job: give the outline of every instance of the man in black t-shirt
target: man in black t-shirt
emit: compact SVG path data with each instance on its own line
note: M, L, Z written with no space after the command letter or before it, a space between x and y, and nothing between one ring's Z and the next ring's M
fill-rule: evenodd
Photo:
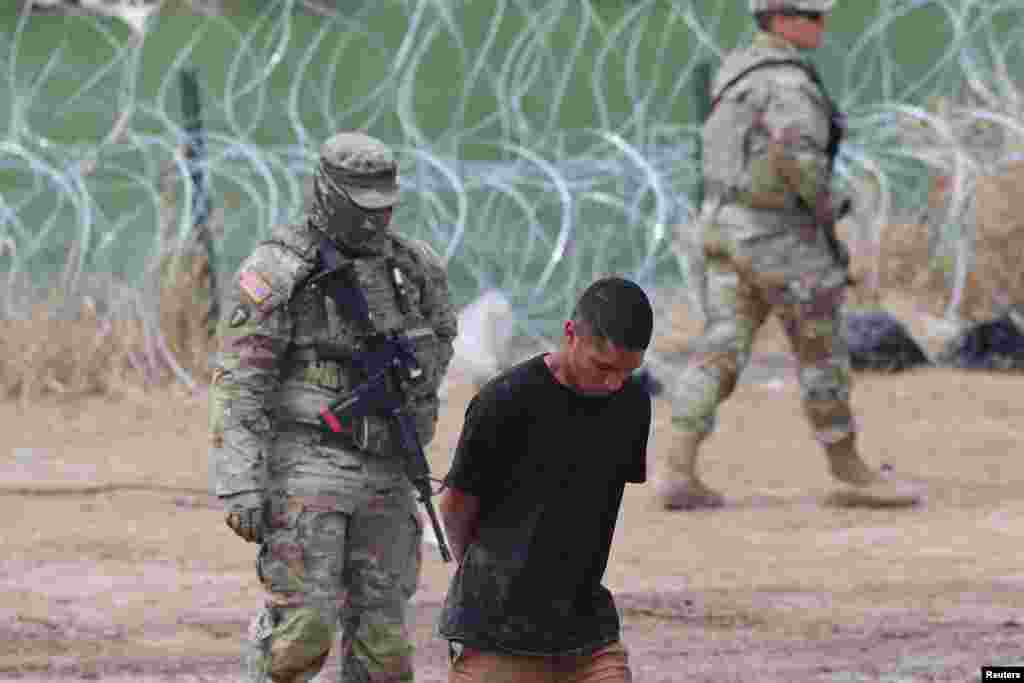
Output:
M450 683L577 682L623 683L631 680L625 647L620 642L620 623L612 596L602 584L625 484L646 481L646 449L651 420L651 400L641 383L629 379L642 362L653 331L653 313L648 299L639 285L620 278L606 278L593 283L580 298L571 320L565 322L563 344L557 352L532 358L490 380L471 401L440 507L447 535L459 564L440 616L440 634L451 643Z

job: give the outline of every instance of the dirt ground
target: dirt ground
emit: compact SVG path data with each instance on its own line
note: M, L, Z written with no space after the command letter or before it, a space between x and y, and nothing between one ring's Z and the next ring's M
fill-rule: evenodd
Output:
M1019 401L1024 377L925 370L902 376L859 376L853 397L868 458L924 485L927 503L914 510L843 510L820 504L832 487L821 455L800 415L797 389L776 324L770 323L755 352L754 367L720 415L720 430L707 445L703 469L709 483L727 493L728 507L715 512L667 513L655 506L645 485L628 489L605 583L616 593L637 682L976 681L983 665L1024 663L1024 412ZM253 565L255 549L229 532L207 487L205 397L172 392L40 405L0 404L0 514L6 520L0 559L0 680L238 681L238 644L261 599ZM451 571L429 545L415 611L419 682L444 681L444 645L432 632ZM445 403L438 437L429 450L436 474L446 471L471 389L456 382ZM663 451L671 408L657 400L651 457ZM693 330L680 323L676 339L662 339L658 351L673 352Z

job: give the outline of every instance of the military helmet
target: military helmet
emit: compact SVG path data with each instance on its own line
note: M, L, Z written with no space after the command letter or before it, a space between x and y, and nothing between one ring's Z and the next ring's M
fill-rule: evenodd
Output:
M836 0L750 0L750 10L752 14L758 14L763 12L794 11L819 12L825 13L831 11L835 4Z
M378 139L359 132L344 132L335 135L322 144L320 155L320 171L329 183L339 188L358 206L365 209L381 209L393 206L398 200L397 164L391 149Z

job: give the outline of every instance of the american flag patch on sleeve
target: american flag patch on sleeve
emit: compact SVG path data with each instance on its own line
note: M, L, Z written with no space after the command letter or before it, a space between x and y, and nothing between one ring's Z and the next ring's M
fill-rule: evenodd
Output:
M260 274L254 271L248 270L241 273L239 280L240 286L247 296L258 306L264 303L272 295L272 290L270 286Z

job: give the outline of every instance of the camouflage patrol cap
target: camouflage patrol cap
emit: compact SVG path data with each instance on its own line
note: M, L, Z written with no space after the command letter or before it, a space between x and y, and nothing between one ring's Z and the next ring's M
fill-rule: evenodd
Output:
M764 12L776 12L789 10L794 11L819 12L825 13L831 11L835 4L836 0L750 0L750 10L752 14L756 14Z
M320 164L323 175L331 183L342 189L355 204L366 209L379 209L393 206L398 200L397 164L391 149L378 139L359 132L344 132L335 135L322 144L320 155Z

